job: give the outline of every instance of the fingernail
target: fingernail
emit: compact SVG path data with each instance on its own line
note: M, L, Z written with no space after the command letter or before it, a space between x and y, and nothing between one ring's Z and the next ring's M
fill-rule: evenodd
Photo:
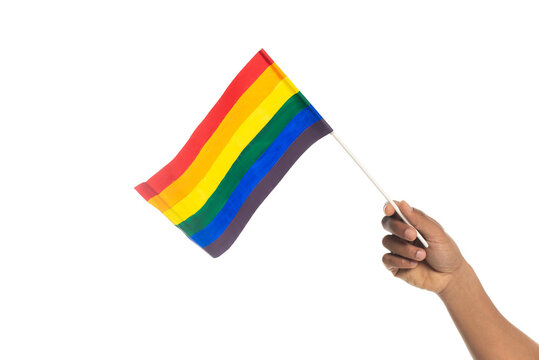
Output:
M416 252L416 259L421 260L423 259L425 255L425 251L421 249Z
M410 261L411 266L416 266L418 263L415 261Z
M386 202L383 207L383 210L384 214L387 212L385 211L389 203L390 202Z
M409 228L405 230L404 234L406 239L411 241L415 240L416 236L416 231L412 229Z

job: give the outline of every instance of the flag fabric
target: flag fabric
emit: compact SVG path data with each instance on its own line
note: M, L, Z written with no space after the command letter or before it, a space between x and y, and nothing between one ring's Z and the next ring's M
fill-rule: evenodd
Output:
M148 180L135 188L141 196L160 211L192 240L214 257L221 255L232 245L258 207L298 159L311 145L324 136L332 132L331 128L264 50L260 50L238 74L174 159Z

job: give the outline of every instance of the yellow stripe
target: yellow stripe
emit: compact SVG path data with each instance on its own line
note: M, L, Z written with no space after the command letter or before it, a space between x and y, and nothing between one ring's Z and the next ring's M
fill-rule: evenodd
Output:
M177 203L170 209L166 210L164 213L173 223L178 224L191 216L200 209L214 192L240 154L245 148L264 127L289 98L298 92L297 88L286 78L280 82L274 90L260 105L243 123L220 154L210 169L189 195Z
M208 171L230 139L243 122L260 104L286 76L282 72L275 64L271 64L259 77L242 95L230 110L214 133L202 148L200 152L193 162L185 172L158 195L150 199L149 202L161 211L165 211L189 194L202 179Z

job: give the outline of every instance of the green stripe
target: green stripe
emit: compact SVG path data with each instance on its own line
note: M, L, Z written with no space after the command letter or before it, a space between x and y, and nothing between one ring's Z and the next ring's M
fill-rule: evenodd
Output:
M289 98L266 125L245 148L238 157L216 189L201 209L184 221L177 225L180 228L189 236L193 235L207 226L219 212L226 203L228 199L242 178L249 169L273 142L290 121L302 110L311 104L308 101L300 92Z

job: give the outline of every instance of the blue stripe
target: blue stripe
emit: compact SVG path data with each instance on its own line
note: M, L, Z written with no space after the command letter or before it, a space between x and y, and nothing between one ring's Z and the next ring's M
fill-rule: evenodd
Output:
M268 148L252 166L243 177L221 210L212 221L203 229L191 236L192 240L202 247L209 245L214 241L224 232L239 210L251 192L262 179L276 163L298 136L311 125L322 118L315 109L310 105L295 116Z

